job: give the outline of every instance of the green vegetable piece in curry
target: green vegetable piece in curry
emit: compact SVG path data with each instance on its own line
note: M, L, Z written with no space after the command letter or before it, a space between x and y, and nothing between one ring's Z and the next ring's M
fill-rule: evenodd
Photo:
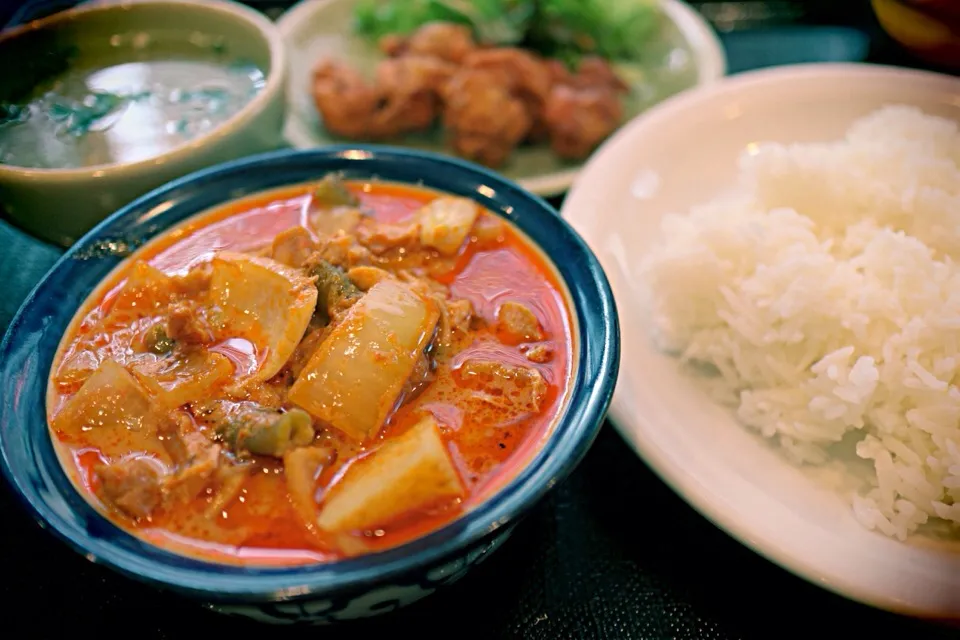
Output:
M175 341L169 337L163 324L155 324L149 329L144 337L144 345L147 351L159 355L164 355L172 351L175 346Z
M318 184L314 190L313 195L313 199L316 203L326 207L349 206L357 206L359 202L358 198L351 192L347 188L341 179L332 174L328 174Z
M310 275L317 277L316 286L318 290L318 300L315 312L315 318L322 326L327 324L336 311L348 308L364 294L357 288L342 269L324 260L320 260L310 268Z
M238 455L251 454L280 457L288 450L310 444L315 436L310 415L302 409L294 408L283 413L244 402L244 406L232 412L228 419L216 426L217 433L231 448Z

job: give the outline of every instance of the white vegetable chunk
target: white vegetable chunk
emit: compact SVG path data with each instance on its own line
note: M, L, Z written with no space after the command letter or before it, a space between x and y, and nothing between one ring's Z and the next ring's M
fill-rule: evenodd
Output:
M340 233L351 233L361 222L363 215L359 209L347 206L340 206L329 209L325 209L310 216L310 223L314 231L324 236L334 236Z
M434 248L442 254L449 256L456 254L469 234L480 212L479 206L470 199L457 197L440 197L424 206L419 212L420 230L420 240L423 245Z
M463 497L464 491L463 484L451 460L433 417L426 417L406 432L387 442L365 459L354 464L324 500L318 521L320 528L329 532L361 531L385 525L404 514Z
M190 402L202 400L220 383L230 378L234 371L233 365L227 357L215 352L195 351L189 353L173 355L158 359L145 359L133 366L134 372L140 380L157 397L157 403L169 409L175 408Z
M130 273L125 284L110 305L109 311L104 323L129 322L129 318L144 317L170 301L173 291L172 279L161 271L144 261L137 261L131 268Z
M217 254L212 261L211 299L224 313L223 321L228 331L238 337L246 338L258 348L263 358L261 366L255 377L261 381L275 376L290 357L307 329L317 301L317 291L311 280L299 271L288 267L270 259L225 251Z
M374 436L395 406L406 382L435 332L439 313L435 302L395 279L386 279L377 283L349 311L343 321L332 330L300 373L288 396L289 400L355 440L362 441Z
M284 473L291 502L297 515L308 530L315 528L318 515L318 509L316 499L316 481L320 471L334 459L334 453L331 449L316 447L300 447L288 451L283 455Z
M105 456L124 455L134 451L152 454L165 462L170 459L156 433L156 422L153 418L153 401L136 378L121 365L111 360L106 360L84 383L77 393L69 399L52 420L52 428L68 436L82 437L84 441L100 449Z

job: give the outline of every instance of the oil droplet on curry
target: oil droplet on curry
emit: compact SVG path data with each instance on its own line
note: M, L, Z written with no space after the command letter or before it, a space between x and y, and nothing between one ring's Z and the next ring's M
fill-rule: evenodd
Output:
M382 183L345 182L330 175L318 183L248 198L183 224L136 253L92 295L65 336L51 375L48 403L51 430L65 468L86 496L117 524L144 539L178 553L230 563L277 565L323 562L391 547L437 529L490 495L530 460L550 431L567 395L574 353L569 312L560 283L540 253L508 223L469 200L423 189Z

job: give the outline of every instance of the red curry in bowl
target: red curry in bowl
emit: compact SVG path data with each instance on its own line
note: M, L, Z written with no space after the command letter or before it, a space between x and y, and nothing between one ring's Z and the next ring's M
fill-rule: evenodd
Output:
M325 562L395 546L442 526L485 499L520 469L549 434L568 393L575 348L566 292L548 261L515 227L471 200L416 187L374 182L345 182L330 175L319 182L253 196L200 215L165 233L125 261L90 297L68 329L52 368L48 394L48 419L61 462L82 494L119 526L168 550L222 562L273 565Z

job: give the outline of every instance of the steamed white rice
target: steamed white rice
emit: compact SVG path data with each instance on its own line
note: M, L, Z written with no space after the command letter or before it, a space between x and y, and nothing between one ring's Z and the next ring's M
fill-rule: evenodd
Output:
M662 347L686 360L715 369L721 390L736 408L740 421L778 444L795 461L818 464L834 460L837 443L855 441L855 454L872 465L867 488L851 496L852 512L864 526L903 540L923 524L960 524L960 269L960 135L956 122L926 115L913 108L891 105L852 124L844 139L830 144L764 145L740 158L740 181L733 195L663 219L662 238L643 265L654 332Z

